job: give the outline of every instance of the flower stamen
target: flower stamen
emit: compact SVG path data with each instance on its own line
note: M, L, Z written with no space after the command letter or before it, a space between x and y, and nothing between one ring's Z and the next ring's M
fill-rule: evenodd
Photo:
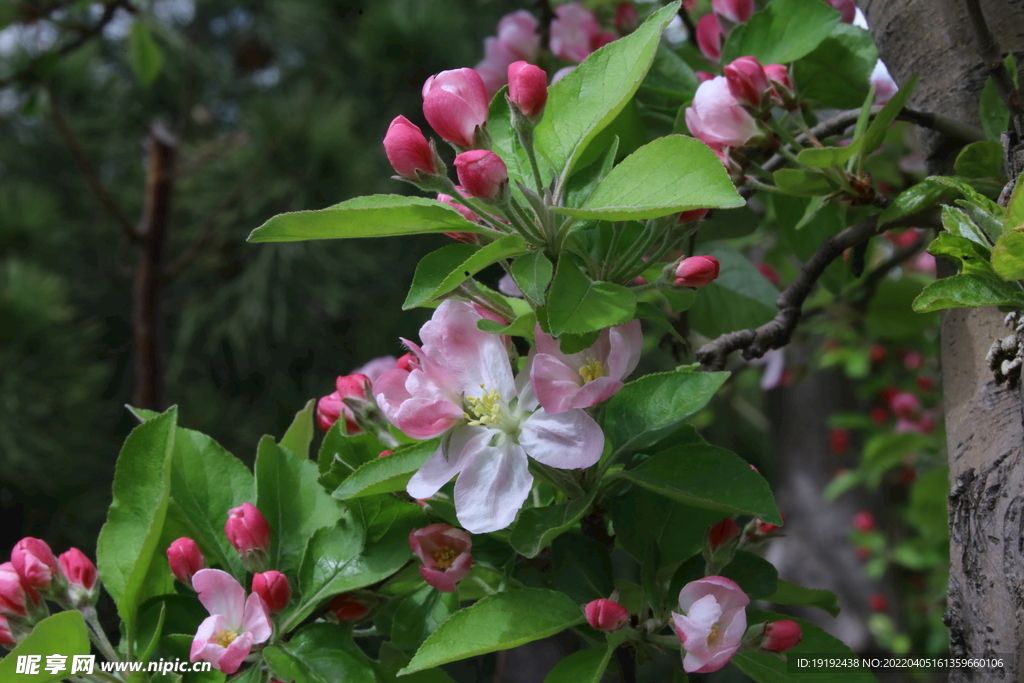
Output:
M716 639L718 635L718 631L719 627L718 622L712 625L711 631L707 639L707 643L710 647L712 645L712 641Z
M464 414L470 426L497 426L502 416L502 398L497 390L492 389L479 398L466 397L465 401L468 409Z
M448 569L452 567L455 559L459 556L459 552L451 547L446 546L442 546L432 555L439 569Z
M585 383L591 382L600 377L605 377L607 373L605 368L601 361L588 357L586 364L579 369L579 373Z
M232 642L237 639L238 633L234 631L225 630L217 633L211 640L216 644L226 648L230 646Z

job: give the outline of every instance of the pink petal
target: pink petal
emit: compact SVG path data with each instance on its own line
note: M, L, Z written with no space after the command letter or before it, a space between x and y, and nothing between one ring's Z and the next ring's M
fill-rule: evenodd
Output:
M456 591L456 580L441 570L429 568L424 565L420 565L419 570L424 580L431 586L441 592L450 593Z
M643 344L643 336L639 319L622 325L616 326L607 330L608 336L609 351L606 362L609 377L620 380L626 377L634 371L639 362Z
M578 371L570 366L558 356L545 353L539 353L534 356L530 374L531 383L538 399L545 410L552 414L561 412L569 409L569 405L583 385L583 380Z
M435 88L424 96L423 110L425 117L439 136L448 141L465 148L472 148L475 129L476 125L473 111L469 103L461 97L441 88ZM486 86L483 93L486 99Z
M241 664L249 654L252 648L253 640L251 633L242 633L230 644L215 667L225 674L231 674L236 672Z
M228 630L239 630L242 622L245 605L245 591L239 583L229 574L223 571L214 569L202 569L194 575L192 581L193 588L197 591L200 602L207 608L211 615L222 615L225 619Z
M689 583L680 591L679 602L680 609L688 613L692 605L698 600L708 595L713 595L724 611L728 611L740 607L744 607L749 604L749 599L739 586L731 580L720 576L710 576Z
M196 661L207 646L209 640L217 633L226 629L226 623L223 615L212 615L204 620L199 627L192 643L190 654L190 661Z
M584 385L575 396L571 398L567 407L571 409L581 409L593 406L613 396L624 386L622 382L612 377L600 377Z
M464 528L473 533L486 533L506 528L512 523L531 490L533 478L528 469L528 459L522 447L506 440L497 447L485 447L473 452L455 485L455 501L458 518Z
M272 633L272 626L267 605L257 593L251 593L246 601L242 627L242 631L251 635L252 643L259 644L269 639Z
M432 317L420 330L420 336L423 342L423 351L432 358L441 360L445 366L457 379L460 386L467 395L476 397L482 394L481 384L488 390L496 390L504 397L510 397L514 389L514 381L506 347L501 336L481 331L476 326L481 316L470 303L446 299L438 308Z
M447 460L440 446L430 458L410 480L407 486L407 492L415 499L429 498L464 468L468 457L482 449L492 437L491 431L481 427L461 427L455 431L449 444Z
M588 414L581 410L571 410L551 416L541 409L530 416L521 426L519 442L529 456L546 465L562 469L577 469L589 467L600 459L604 445L604 436L602 430Z

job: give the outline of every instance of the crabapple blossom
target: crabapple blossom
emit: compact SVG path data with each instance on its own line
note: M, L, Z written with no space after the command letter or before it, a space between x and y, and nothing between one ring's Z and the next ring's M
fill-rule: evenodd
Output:
M28 592L32 589L27 589L21 577L11 562L0 563L0 613L10 615L22 617L26 615L26 609L30 601L35 599L35 594Z
M614 600L601 598L592 601L583 608L589 625L596 629L611 632L617 631L627 624L630 618L629 611L623 606Z
M525 116L532 121L538 120L542 114L547 101L547 77L545 72L541 69L524 61L517 61L508 66L509 100L516 105Z
M183 537L172 542L167 551L167 558L173 575L180 581L189 585L195 573L207 567L205 558L194 540L187 537Z
M472 150L459 154L454 161L460 183L472 197L490 201L494 201L499 199L508 183L508 174L506 165L499 156L488 150Z
M445 434L441 446L409 482L407 492L417 500L431 497L456 474L455 505L459 522L471 533L484 533L508 527L531 490L533 478L528 469L529 456L548 466L564 469L586 468L598 461L603 447L603 433L595 421L582 410L569 410L552 416L540 406L528 380L530 373L526 368L514 379L505 339L477 329L481 314L469 303L446 299L419 332L424 346L405 341L420 364L409 372L394 370L382 376L376 384L377 400L389 421L413 439L428 439Z
M706 536L706 541L709 548L713 551L719 550L722 546L739 537L740 531L735 521L731 518L726 518L708 528Z
M410 180L418 180L420 173L433 175L437 173L433 151L419 127L400 115L392 121L383 142L388 160L399 175Z
M878 60L874 68L870 78L870 83L875 86L875 99L877 103L885 103L895 95L899 88L892 77L884 62Z
M388 355L372 359L363 365L353 370L351 374L356 375L362 375L368 378L371 384L380 376L386 372L394 368L397 360L394 356Z
M595 343L587 349L567 355L561 351L558 342L543 332L538 324L535 331L536 344L531 355L530 379L535 395L550 416L569 410L589 407L608 399L624 386L623 381L637 366L642 351L643 337L639 321L635 320L625 324L603 329Z
M730 92L739 103L757 108L761 107L766 94L770 89L770 82L764 68L756 58L747 56L738 58L724 68L724 72Z
M875 520L872 514L868 511L858 511L853 517L853 526L859 531L865 533L873 531L876 527Z
M678 286L697 288L705 286L713 281L718 277L720 270L720 264L715 257L700 255L686 258L680 261L674 270L674 284Z
M364 601L355 598L353 593L346 592L335 596L328 605L328 610L332 612L340 621L356 623L360 622L368 615L371 610L371 605Z
M433 129L446 141L464 149L474 149L477 129L482 129L487 123L489 103L486 87L479 74L470 67L441 72L427 79L422 89L424 114Z
M840 12L842 22L849 24L854 22L858 8L854 0L829 0L831 6Z
M270 530L267 521L257 508L246 501L241 506L231 509L225 525L225 533L230 543L238 552L247 566L254 571L261 569L270 545Z
M589 54L594 51L593 42L601 33L600 25L596 16L579 2L573 2L558 6L555 10L556 16L550 24L550 48L557 57L564 60L578 63L584 61Z
M211 615L201 623L191 646L190 661L195 662L201 659L211 663L214 668L226 674L234 673L249 654L253 646L263 643L271 637L272 627L267 606L258 594L252 593L247 598L244 588L228 573L214 569L205 569L196 573L192 581L200 601Z
M80 550L76 548L72 548L59 556L58 560L62 573L68 583L68 594L72 605L79 606L93 604L98 597L98 592L95 588L97 576L97 569L93 562Z
M791 620L779 620L765 624L763 638L759 645L760 649L772 652L782 652L790 649L800 643L802 639L802 631L800 625Z
M919 399L913 394L909 392L899 392L893 396L890 402L890 407L897 416L906 419L911 419L916 418L921 409L921 405Z
M10 625L7 619L4 615L0 614L0 646L6 647L8 649L13 649L17 643L12 633Z
M672 612L673 626L683 648L683 668L688 673L709 673L721 669L738 650L746 630L746 607L750 602L748 597L738 585L730 579L719 576L709 576L689 583L681 591L679 597L679 613Z
M631 2L620 2L615 6L614 20L614 24L619 33L624 35L633 31L639 26L639 17L635 5Z
M492 97L507 81L506 75L508 66L514 62L522 60L530 62L536 61L539 55L540 43L540 35L536 32L540 22L527 10L518 10L501 18L497 27L497 35L485 39L485 58L474 67L484 82L487 89L488 97Z
M26 537L17 542L11 552L11 558L10 562L26 586L32 589L43 590L48 589L52 581L60 576L58 563L50 548L46 542L36 538Z
M575 70L576 66L568 66L560 69L554 73L551 80L551 84L553 85L558 82L570 73Z
M352 374L347 376L339 376L336 380L336 391L319 399L317 406L317 423L321 430L327 432L344 414L346 433L350 435L356 435L361 433L362 429L352 408L346 403L345 399L361 402L365 402L373 384L368 376L361 374Z
M460 203L454 201L454 198L450 195L439 193L436 197L438 201L455 209L467 220L471 222L480 222L480 217L468 207ZM464 187L460 186L455 186L460 195L464 197L469 196ZM472 233L446 233L450 236L459 235L467 235L472 238L475 237Z
M700 50L709 61L718 62L721 56L722 42L722 28L718 18L713 12L702 17L697 23L695 29L698 46Z
M744 23L749 20L753 13L754 9L754 0L712 0L712 10L718 15L725 18L733 23Z
M287 606L291 595L291 588L286 576L278 571L272 570L254 574L252 581L252 593L259 595L263 600L270 612L277 612Z
M701 84L695 94L692 105L685 110L685 120L692 135L712 147L741 147L761 133L756 121L737 101L730 91L729 84L725 77L717 77Z
M421 529L414 530L410 533L409 542L412 551L424 563L418 568L424 580L431 586L442 592L450 593L456 591L456 584L468 575L473 563L471 552L472 542L470 534L465 531L443 523L437 523Z

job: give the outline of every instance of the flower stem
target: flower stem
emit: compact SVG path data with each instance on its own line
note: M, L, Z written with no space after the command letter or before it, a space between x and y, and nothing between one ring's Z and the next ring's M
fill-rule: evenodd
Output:
M120 661L120 659L115 648L111 644L98 620L96 612L93 607L87 607L80 610L85 620L89 626L91 639L107 660L115 662Z

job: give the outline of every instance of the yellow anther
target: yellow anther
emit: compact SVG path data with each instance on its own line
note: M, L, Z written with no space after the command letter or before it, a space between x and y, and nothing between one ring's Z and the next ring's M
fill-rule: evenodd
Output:
M712 625L711 631L707 639L707 644L712 646L712 641L717 637L718 633L718 624L716 623Z
M496 389L486 392L481 398L466 397L465 401L470 410L463 415L469 420L469 425L476 426L495 425L501 418L502 401L501 396Z
M212 638L212 642L225 648L229 647L238 636L237 632L225 630L219 632Z
M606 369L600 361L592 358L587 358L587 362L584 366L580 368L579 373L585 383L591 382L600 377L606 376Z
M457 550L446 546L441 546L433 555L435 562L440 569L449 569L453 564L454 560L458 557L459 553Z

